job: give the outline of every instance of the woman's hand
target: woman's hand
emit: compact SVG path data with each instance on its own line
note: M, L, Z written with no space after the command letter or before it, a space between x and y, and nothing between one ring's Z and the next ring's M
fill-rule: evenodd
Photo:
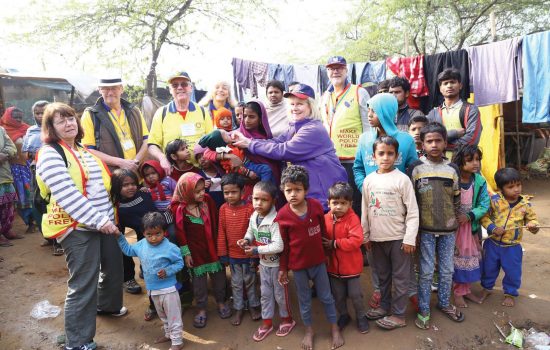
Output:
M101 227L99 231L104 234L117 234L119 231L118 227L115 225L109 220L108 222Z
M238 131L234 131L231 136L233 143L234 146L245 149L249 147L251 140L250 138L245 137L242 133Z
M243 165L243 163L241 159L237 156L234 154L228 153L230 154L225 154L224 159L229 160L230 160L232 169L237 168Z

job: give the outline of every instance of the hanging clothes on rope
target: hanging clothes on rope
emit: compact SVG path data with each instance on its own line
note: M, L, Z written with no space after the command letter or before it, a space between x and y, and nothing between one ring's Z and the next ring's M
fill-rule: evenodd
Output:
M484 45L467 48L470 61L470 80L471 88L475 94L475 105L482 106L504 103L519 100L519 90L522 84L521 45L521 38L514 38Z
M386 79L386 63L385 59L380 61L374 61L366 63L361 71L360 80L360 85L365 83L370 82L377 84Z
M443 102L443 98L439 90L439 86L437 80L437 75L447 68L454 68L460 71L461 77L462 89L460 95L463 100L467 100L470 94L469 76L470 78L469 69L468 51L464 50L459 50L457 51L451 51L428 56L424 56L424 68L425 78L429 92L429 97L427 100L427 105L422 108L429 111L434 107L441 105Z
M522 123L539 123L550 122L550 31L545 32L528 35L523 38L523 64L524 84L522 110Z
M398 76L406 78L409 82L411 86L410 94L416 97L420 97L428 95L428 90L424 76L423 59L423 55L410 57L394 57L386 59L386 63L389 69Z
M283 82L285 87L285 91L288 91L288 86L291 82L296 80L295 78L294 67L293 65L283 64L268 64L268 81L273 80L277 80Z

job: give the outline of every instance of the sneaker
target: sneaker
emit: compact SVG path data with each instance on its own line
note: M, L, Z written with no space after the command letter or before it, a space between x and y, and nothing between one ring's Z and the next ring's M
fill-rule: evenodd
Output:
M65 346L64 349L67 350L94 350L97 348L97 344L93 341L88 343L77 347L69 347Z
M107 315L115 317L119 317L123 316L127 314L128 310L127 308L123 306L117 313L117 311L111 312L100 310L98 308L97 313L99 315Z
M55 256L60 256L64 255L64 250L60 244L56 243L54 243L53 246L53 253L51 253Z
M142 288L141 287L135 280L134 278L123 283L123 287L126 291L127 292L131 294L139 294L142 292Z

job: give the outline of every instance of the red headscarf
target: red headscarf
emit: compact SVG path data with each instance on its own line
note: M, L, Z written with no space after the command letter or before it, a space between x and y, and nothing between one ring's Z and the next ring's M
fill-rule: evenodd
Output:
M153 201L162 200L160 201L165 201L166 197L163 186L161 184L161 180L165 178L166 174L164 170L161 166L159 162L155 160L148 160L141 165L140 170L140 175L144 178L145 184L149 187L150 191ZM144 169L147 166L149 166L155 169L155 170L159 175L159 181L154 185L149 183L145 178Z
M198 182L205 179L198 174L191 172L189 172L182 175L178 181L172 199L170 206L172 212L175 218L176 228L176 236L180 245L187 245L184 225L183 224L186 213L186 207L190 204L195 204L194 192ZM213 216L209 209L211 209L208 195L205 194L205 201L198 203L199 212L204 224L204 231L207 239L209 254L213 257L217 257L215 245L214 233L212 229L212 222Z
M25 135L27 130L30 126L27 124L20 121L15 120L12 116L13 112L16 111L23 113L21 110L15 107L10 107L6 109L4 114L0 120L0 126L4 127L10 139L14 142Z

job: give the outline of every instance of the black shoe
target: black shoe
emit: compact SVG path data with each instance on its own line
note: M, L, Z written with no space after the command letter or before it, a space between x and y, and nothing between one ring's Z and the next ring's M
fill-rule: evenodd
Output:
M89 342L91 343L84 344L80 346L76 347L69 347L65 346L64 349L67 350L95 350L97 347L96 343L93 341Z
M127 292L131 294L140 294L142 290L141 286L134 280L136 279L132 279L123 283L123 287L126 291Z
M337 322L337 324L340 330L343 330L351 321L351 317L347 314L345 314L340 316Z
M107 315L115 317L119 317L123 316L127 314L128 310L124 305L119 311L110 312L97 309L97 314L100 315Z

